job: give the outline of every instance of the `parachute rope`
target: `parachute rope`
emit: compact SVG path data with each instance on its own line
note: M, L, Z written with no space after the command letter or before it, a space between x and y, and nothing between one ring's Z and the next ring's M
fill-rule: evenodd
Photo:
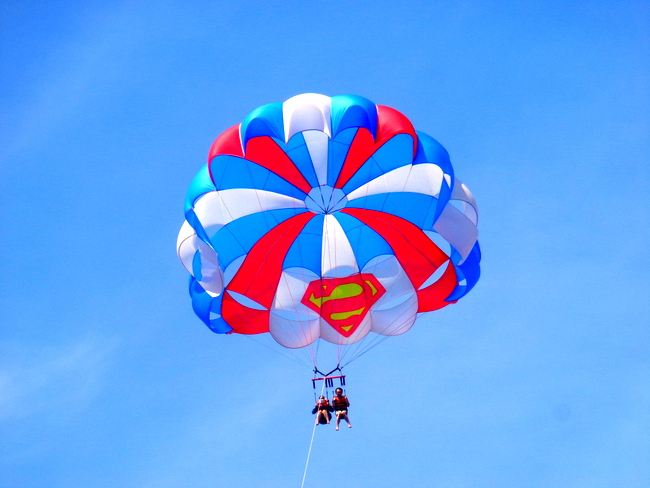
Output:
M382 343L389 338L393 337L392 335L388 335L376 334L372 339L368 341L367 345L363 349L359 351L359 348L355 349L354 354L350 355L353 356L343 365L347 365L362 356ZM390 327L393 323L401 317L401 313L399 316L395 318L392 322L388 324L386 328ZM361 342L363 343L363 339Z
M304 488L304 485L306 478L307 471L313 444L316 428L319 424L315 422L314 424L310 442L305 466L301 485L301 488ZM323 381L323 385L320 394L322 395L324 391L325 387L325 381Z
M286 358L304 367L310 367L309 364L304 361L300 360L298 355L294 353L293 355L286 354L277 349L270 346L254 338L254 335L242 334L241 335L267 348L276 353L281 355ZM294 350L288 349L289 352Z
M384 335L380 333L375 333L374 337L367 341L369 334L361 340L350 354L350 359L343 363L342 367L347 365L362 356L382 343L387 339L394 336L390 335ZM389 323L386 326L383 330L385 330L392 326L394 323L402 317L403 313L396 317Z

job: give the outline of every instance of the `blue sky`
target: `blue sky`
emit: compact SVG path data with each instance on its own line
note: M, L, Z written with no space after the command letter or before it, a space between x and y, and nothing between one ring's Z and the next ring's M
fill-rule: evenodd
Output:
M0 7L0 456L0 487L299 487L312 431L310 370L246 338L214 335L191 312L186 275L174 252L186 190L215 137L261 104L283 101L297 93L357 94L399 110L448 149L458 174L479 202L482 255L482 281L461 302L422 319L410 332L380 345L347 368L353 430L317 429L306 486L337 483L342 487L590 487L650 488L650 301L648 245L650 234L650 2L544 2L240 2L166 1L58 2L5 0Z

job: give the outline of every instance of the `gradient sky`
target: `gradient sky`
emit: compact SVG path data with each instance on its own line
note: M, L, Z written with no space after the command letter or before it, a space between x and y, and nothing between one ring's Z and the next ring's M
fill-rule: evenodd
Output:
M650 1L414 2L35 1L3 0L0 6L0 466L0 488L51 488L300 487L312 429L311 371L246 338L214 335L192 314L185 273L175 254L176 235L183 221L183 196L215 137L261 104L280 102L298 93L357 94L398 109L448 149L456 171L478 199L483 257L481 282L459 303L421 319L409 333L386 341L346 368L353 430L318 427L305 486L445 488L650 488L650 191Z

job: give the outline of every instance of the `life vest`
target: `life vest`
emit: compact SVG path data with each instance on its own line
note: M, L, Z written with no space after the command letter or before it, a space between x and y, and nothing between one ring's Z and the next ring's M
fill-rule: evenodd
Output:
M320 400L317 402L317 406L319 410L324 410L322 409L328 410L330 405L329 406L329 401L326 399L322 399L324 400Z
M349 402L346 396L340 396L342 397L334 396L332 402L333 406L335 410L346 410L349 405Z

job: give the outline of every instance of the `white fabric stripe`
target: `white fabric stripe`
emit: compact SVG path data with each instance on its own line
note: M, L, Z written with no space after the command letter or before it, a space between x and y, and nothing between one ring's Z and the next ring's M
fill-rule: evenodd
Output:
M414 324L418 308L418 300L417 295L413 294L403 301L390 309L371 311L372 317L372 331L385 336L393 336L402 334L408 331Z
M324 217L323 227L321 273L321 277L344 277L358 271L358 267L352 247L343 229L337 220L333 215L329 214Z
M304 202L285 195L263 190L251 189L230 189L206 193L195 202L194 211L208 235L212 236L223 226L239 218L259 212L278 209L295 208L305 208Z
M347 195L348 201L363 197L376 194L394 192L409 192L425 194L435 197L439 195L440 189L443 179L443 173L438 165L427 163L422 164L401 166L374 179L351 192Z
M472 221L462 212L450 204L447 204L444 209L433 228L437 232L453 246L461 254L463 262L465 260L478 238L478 230Z
M478 206L473 196L468 188L457 177L455 180L454 189L451 196L451 200L456 200L467 203L472 208L467 208L467 205L463 205L463 212L476 226L478 222Z
M383 335L395 335L403 333L413 325L415 313L417 313L418 301L416 292L411 282L395 256L378 256L368 263L361 272L372 273L386 289L386 293L374 304L370 311L373 332Z
M306 346L314 342L320 336L320 316L308 307L300 303L310 283L318 279L318 275L304 268L291 268L283 271L274 299L269 320L269 330L274 339L284 347L297 348Z
M328 144L329 138L327 134L323 132L314 130L306 131L302 133L315 170L319 185L327 185L328 154Z
M224 284L224 279L223 274L219 266L217 253L203 241L199 239L195 239L199 247L199 251L201 266L201 279L198 280L205 290L213 296L217 296L223 292Z
M187 271L192 275L192 262L195 254L198 249L196 242L196 233L189 223L185 221L180 229L177 241L177 254L180 260Z
M207 292L213 296L219 295L223 291L224 285L224 278L218 264L218 256L214 250L201 240L197 238L196 234L188 222L186 221L181 228L177 242L177 253L184 267L190 274L194 276L193 267L193 261L198 251L201 261L201 278L199 282Z
M316 130L324 132L327 136L331 136L331 101L330 97L318 94L302 94L291 98L283 103L283 116L285 139L285 143L296 133L308 130Z

